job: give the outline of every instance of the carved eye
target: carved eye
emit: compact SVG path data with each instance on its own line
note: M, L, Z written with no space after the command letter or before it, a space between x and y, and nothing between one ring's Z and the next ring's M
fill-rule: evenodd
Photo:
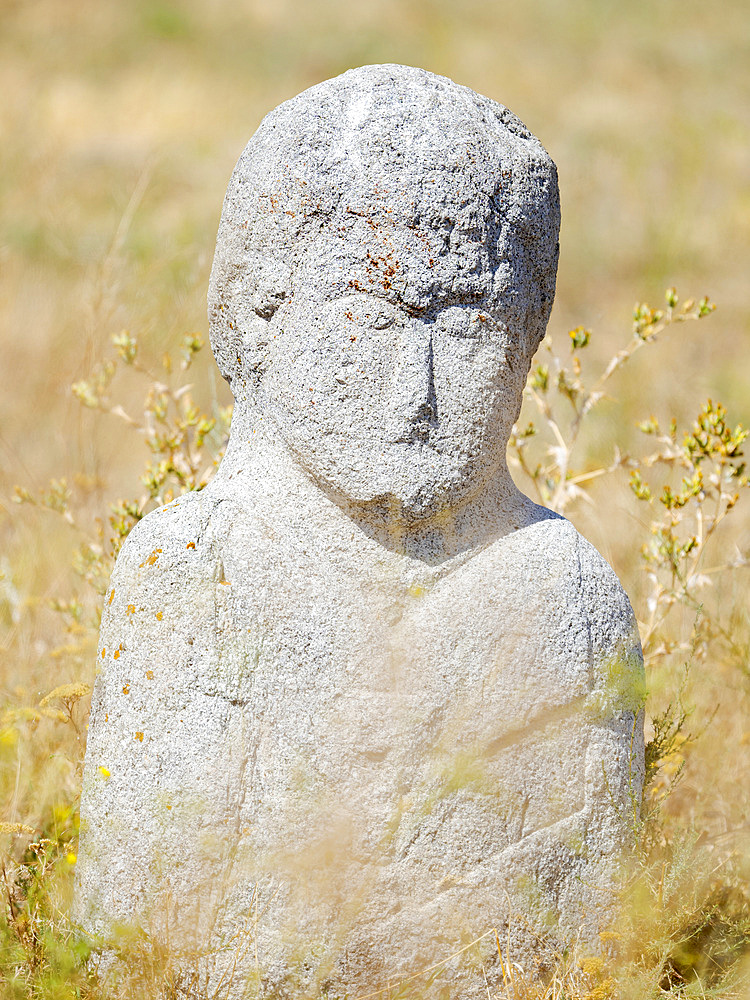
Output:
M375 315L371 320L371 326L375 329L381 330L390 327L394 322L394 317L382 312Z

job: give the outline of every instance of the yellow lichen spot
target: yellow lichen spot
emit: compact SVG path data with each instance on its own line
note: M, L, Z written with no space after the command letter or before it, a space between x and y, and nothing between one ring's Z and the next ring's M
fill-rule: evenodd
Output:
M104 779L109 779L111 773L107 767L103 766L99 766L98 770Z
M101 658L104 659L106 654L106 649L104 646L101 651Z
M144 737L144 733L140 731L135 732L135 739L140 742L143 742Z
M163 618L163 612L159 611L160 612L157 612L155 616L158 621L161 621Z
M109 605L111 605L114 597L115 592L115 588L113 587L110 592L108 602Z
M188 542L186 546L187 549L195 549L196 547L194 542Z
M70 865L75 865L77 860L77 855L73 851L69 851L66 855L66 862Z
M135 613L135 607L133 604L129 604L126 610L127 614L131 615Z
M171 810L172 809L172 805L171 804L167 804L166 807L167 810Z
M129 694L130 688L130 684L125 684L122 689L122 693L125 695Z
M154 674L152 670L148 670L147 669L146 674L147 679L152 680L153 680L154 676Z
M230 586L231 584L231 582L225 579L219 581L221 585L225 585Z
M426 592L424 587L418 584L414 584L408 588L408 595L414 598L419 598L423 596Z

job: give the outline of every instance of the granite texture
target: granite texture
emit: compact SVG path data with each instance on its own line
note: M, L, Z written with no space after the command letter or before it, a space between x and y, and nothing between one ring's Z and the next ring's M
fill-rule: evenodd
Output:
M121 924L135 924L164 937L207 987L231 998L359 997L377 991L447 958L446 965L411 984L421 996L476 1000L500 976L494 933L528 966L576 935L596 948L599 930L612 914L612 873L631 833L643 779L642 658L631 606L610 567L565 519L535 505L515 489L504 455L532 355L543 335L554 295L559 209L555 166L541 145L508 110L442 77L402 66L369 66L318 85L269 113L239 159L227 190L208 295L213 351L236 399L229 449L212 484L144 518L123 545L105 602L84 779L76 912L84 928L110 942Z

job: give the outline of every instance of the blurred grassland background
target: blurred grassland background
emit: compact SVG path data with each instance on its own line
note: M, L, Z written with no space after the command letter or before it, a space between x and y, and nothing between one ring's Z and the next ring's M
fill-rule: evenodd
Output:
M634 421L651 415L688 421L706 396L726 403L732 421L750 425L750 294L750 8L746 0L725 0L712 6L696 0L528 0L502 3L489 0L177 0L171 3L136 0L0 0L0 339L3 376L0 411L0 610L7 637L0 639L0 694L5 705L32 705L56 685L93 677L92 636L70 634L48 604L80 587L70 574L71 538L56 515L11 503L16 483L37 495L54 478L66 477L78 492L79 517L104 517L108 500L138 495L148 449L115 418L83 409L69 389L111 353L110 336L127 328L156 367L164 351L176 351L184 333L206 332L205 295L224 189L239 153L267 111L307 87L354 66L377 62L411 63L452 78L509 106L545 144L559 168L563 215L558 293L549 329L561 342L577 324L595 331L589 353L603 362L628 339L634 301L662 302L665 287L675 285L682 295L709 295L719 309L698 327L688 323L631 361L627 379L615 379L584 444L583 467L605 461L614 441L626 450L637 434ZM688 822L715 812L714 830L747 829L748 718L747 648L744 667L716 670L691 697L699 703L697 728L713 727L691 759L673 808ZM51 718L9 748L2 767L4 819L43 827L56 805L75 803L76 779ZM644 528L609 487L575 520L624 576L637 604L639 587L634 570ZM195 394L207 411L231 399L206 351L190 369ZM142 391L126 373L118 391L126 410L142 410ZM728 581L721 599L737 610L746 606L747 578ZM750 514L737 510L730 545L748 551ZM667 701L675 691L675 672L649 680L655 697Z
M658 299L668 284L693 295L710 294L721 310L703 336L686 336L679 350L658 347L635 379L650 407L683 417L693 398L718 395L746 423L750 415L743 359L750 332L747 280L750 262L750 20L746 0L727 0L711 8L694 0L616 3L605 0L529 0L523 3L427 0L303 3L298 0L139 2L4 0L0 8L0 128L3 139L0 184L0 327L6 376L0 403L0 484L5 492L17 481L41 486L49 476L85 471L121 486L131 479L138 456L118 452L117 439L83 421L67 387L104 354L109 335L126 327L151 344L155 358L188 330L206 331L205 294L223 193L234 162L265 112L306 87L360 63L388 61L416 64L453 78L510 106L546 145L559 167L563 211L560 274L551 331L581 324L594 329L605 353L627 327L635 299ZM230 397L207 359L195 377L226 402ZM641 415L639 399L619 399L618 418Z

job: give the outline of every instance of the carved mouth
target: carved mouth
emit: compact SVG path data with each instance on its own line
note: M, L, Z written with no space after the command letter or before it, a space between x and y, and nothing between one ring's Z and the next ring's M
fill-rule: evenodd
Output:
M392 438L390 443L395 444L428 444L431 430L431 422L425 419L408 425L404 427Z

